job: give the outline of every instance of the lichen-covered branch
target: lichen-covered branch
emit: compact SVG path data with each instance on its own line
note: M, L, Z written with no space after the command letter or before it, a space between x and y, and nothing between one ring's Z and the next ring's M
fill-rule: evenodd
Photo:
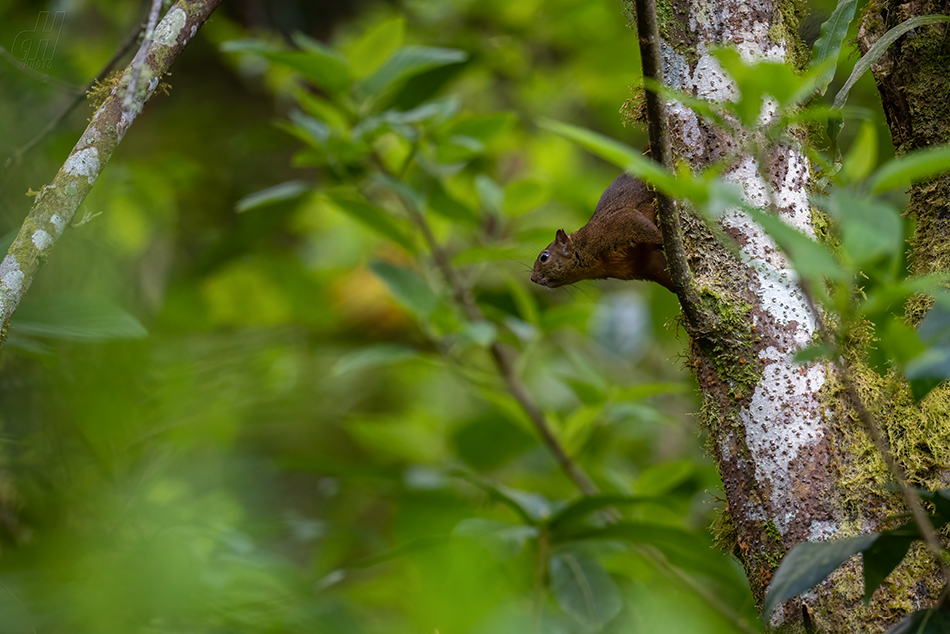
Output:
M126 96L136 63L130 64L120 76L52 182L42 188L9 251L0 263L0 344L5 340L10 318L58 239L69 225L76 211L87 196L105 165L138 114L157 88L162 77L222 0L179 0L167 13L155 29L153 40L146 50L143 61L138 66L139 81L131 99L126 104Z

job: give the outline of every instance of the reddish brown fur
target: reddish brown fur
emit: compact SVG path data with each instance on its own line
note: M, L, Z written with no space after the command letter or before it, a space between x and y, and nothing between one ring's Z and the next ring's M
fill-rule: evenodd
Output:
M626 174L621 174L603 194L590 221L572 235L558 230L556 238L539 256L530 275L531 281L552 288L587 279L613 278L627 280L633 279L654 281L672 290L672 283L662 249L662 237L656 223L653 195L643 182Z

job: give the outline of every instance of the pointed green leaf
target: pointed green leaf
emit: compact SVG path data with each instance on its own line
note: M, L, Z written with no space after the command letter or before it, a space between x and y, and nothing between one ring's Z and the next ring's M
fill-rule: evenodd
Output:
M439 181L434 180L428 192L427 203L430 210L448 220L475 226L478 222L478 213L468 205L453 197Z
M844 158L840 174L845 175L847 183L859 183L864 182L877 164L878 153L877 124L871 121L865 120L861 124L858 134L848 153Z
M878 59L891 44L908 31L927 24L950 20L950 16L938 15L928 15L911 18L889 30L876 41L854 67L852 73L834 99L833 106L840 108L845 104L850 90L857 81Z
M675 566L719 579L728 574L725 565L726 559L724 555L711 550L710 545L692 533L675 526L643 521L624 521L597 528L583 528L574 532L563 530L554 541L562 543L583 540L616 540L656 547Z
M586 496L576 499L552 517L548 523L549 529L556 533L560 530L586 518L593 513L608 508L625 506L644 503L656 502L657 498L641 496L633 496L609 494Z
M813 57L810 67L815 68L831 63L821 76L818 86L823 96L834 76L838 57L856 9L857 0L839 0L837 6L827 21L822 24L820 36L813 46Z
M408 346L393 344L379 344L358 349L340 358L332 367L331 374L337 376L351 372L398 364L418 357L418 351Z
M842 240L843 260L855 271L860 270L870 263L882 258L890 260L897 258L904 248L903 222L897 209L888 203L877 199L858 197L844 189L836 188L829 197L822 202L829 214L839 222Z
M552 590L561 609L576 620L588 631L599 631L619 613L623 606L619 589L611 576L595 561L578 553L568 551L551 556L549 563L549 571Z
M255 209L277 203L295 199L312 190L310 185L302 181L288 181L248 195L243 197L235 204L236 213L243 213Z
M912 542L920 538L919 532L912 525L906 525L898 529L882 532L877 540L863 552L864 580L864 601L867 605L875 591L906 555Z
M694 200L700 200L706 198L703 184L674 176L660 165L637 150L604 135L573 125L542 117L538 122L538 126L575 142L604 159L620 167L635 176L651 184L669 196Z
M10 322L11 329L21 335L71 341L92 342L125 339L136 339L146 337L148 332L138 320L126 311L107 300L77 293L61 293L38 297L27 297L22 301Z
M486 145L507 131L515 121L515 114L508 112L499 112L490 114L468 115L458 118L445 128L444 134L448 136L460 136L477 139L481 144Z
M917 611L906 617L889 629L885 634L945 634L950 631L950 611L946 608L940 608Z
M282 65L302 75L315 84L333 93L345 92L351 84L350 72L344 60L328 49L315 47L307 50L290 51L259 40L246 39L226 42L220 47L223 52L244 52L258 55L276 64Z
M937 174L950 171L950 145L943 145L919 150L908 153L885 164L870 177L869 188L874 193L879 193L907 185L912 182L922 180Z
M848 538L819 542L803 542L796 545L787 553L773 577L763 606L762 619L767 623L773 609L781 603L817 585L842 564L856 554L869 548L879 537L878 532Z
M378 95L400 81L438 67L461 63L468 59L468 53L455 49L419 46L407 46L397 50L375 73L362 82L362 87L369 95Z
M426 318L432 314L438 306L439 298L431 289L428 284L419 274L412 270L381 261L376 261L370 264L371 270L385 283L399 303L416 315L422 318Z
M405 30L405 19L401 16L397 16L381 23L370 29L351 46L347 52L353 74L358 78L363 78L379 68L383 63L403 42Z
M513 524L482 518L468 518L459 522L452 531L452 535L475 539L484 543L503 559L513 558L521 553L528 541L537 537L540 531L537 527L532 526Z
M366 202L336 196L328 197L328 202L346 214L380 235L401 246L411 253L415 252L415 246L403 223L397 221L394 217L377 207Z
M505 192L492 178L484 174L479 174L475 179L475 186L482 204L487 210L493 214L498 215L503 211Z

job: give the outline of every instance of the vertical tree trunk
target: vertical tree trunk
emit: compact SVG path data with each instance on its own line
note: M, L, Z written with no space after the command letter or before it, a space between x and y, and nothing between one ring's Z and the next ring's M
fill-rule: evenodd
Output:
M871 68L879 90L896 153L900 155L912 150L950 142L950 41L947 22L915 28L897 40ZM950 261L950 175L946 174L912 187L909 211L917 221L913 242L913 270L919 274L948 269ZM863 54L889 29L910 18L931 14L946 14L950 8L947 2L934 0L905 3L892 0L874 0L865 8L857 40ZM914 317L922 317L921 310Z
M882 486L889 481L888 472L854 416L833 368L823 361L797 365L792 356L816 337L816 315L798 286L796 273L768 236L740 210L725 214L721 225L741 249L738 259L729 254L691 214L681 213L687 252L701 309L717 313L723 328L707 338L693 340L690 359L703 392L703 417L723 481L728 509L715 532L742 562L757 601L762 602L772 575L785 553L798 542L840 538L875 530L903 510L899 496ZM731 0L715 3L692 0L674 0L670 11L660 16L665 84L712 102L733 99L732 84L708 49L719 44L735 47L747 61L784 61L800 69L807 63L797 32L796 3L779 0ZM668 102L665 109L677 158L697 168L727 159L726 177L742 186L747 201L778 216L807 235L816 236L806 190L812 176L807 160L795 147L771 145L762 137L732 138L679 103ZM866 609L862 604L863 588L860 562L849 562L818 588L784 604L773 613L771 625L788 631L881 632L913 609L931 604L939 585L924 555L904 563ZM920 420L905 386L896 378L887 381L870 372L854 371L858 391L875 414L889 413L882 422L891 438ZM906 442L894 448L918 486L935 481L921 476L921 465L930 473L941 459L909 460L916 449ZM766 99L759 120L767 120L776 114ZM760 147L755 155L747 148Z

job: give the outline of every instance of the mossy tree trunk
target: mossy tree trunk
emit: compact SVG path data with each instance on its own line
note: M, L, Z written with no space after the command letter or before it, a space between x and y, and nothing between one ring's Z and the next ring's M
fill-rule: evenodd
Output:
M905 512L900 496L888 488L889 472L856 417L834 368L824 362L794 363L793 354L817 338L815 314L798 286L792 267L767 235L740 210L725 214L721 225L739 247L738 259L725 250L695 217L681 209L687 255L700 308L716 315L722 327L692 341L690 360L703 392L703 419L720 471L728 507L715 531L742 563L759 604L784 553L800 541L842 538L893 526L893 517ZM708 50L715 45L735 46L746 60L784 61L802 69L808 56L797 35L799 3L776 0L734 0L712 3L700 0L673 0L659 15L665 84L715 102L733 98L732 84ZM676 158L698 169L725 160L727 178L741 185L748 201L777 215L806 234L817 236L806 192L812 178L810 165L795 145L773 145L752 133L738 139L709 123L678 102L668 102L665 108ZM773 613L772 626L783 631L882 632L913 609L932 605L940 588L932 561L917 548L864 607L861 561L852 561L813 591L787 602ZM932 487L946 482L949 413L947 391L936 390L919 406L913 403L907 388L896 376L882 377L861 368L862 349L855 347L850 359L856 390L877 419L915 486ZM947 183L939 193L916 194L943 238L935 241L946 246ZM915 257L920 271L942 266L942 254ZM888 112L889 120L903 120L904 128L915 129L902 115ZM890 88L909 99L906 83ZM760 118L775 116L766 101ZM950 91L941 91L942 107L946 110ZM946 82L947 60L942 57L942 68ZM917 249L926 242L918 236Z

